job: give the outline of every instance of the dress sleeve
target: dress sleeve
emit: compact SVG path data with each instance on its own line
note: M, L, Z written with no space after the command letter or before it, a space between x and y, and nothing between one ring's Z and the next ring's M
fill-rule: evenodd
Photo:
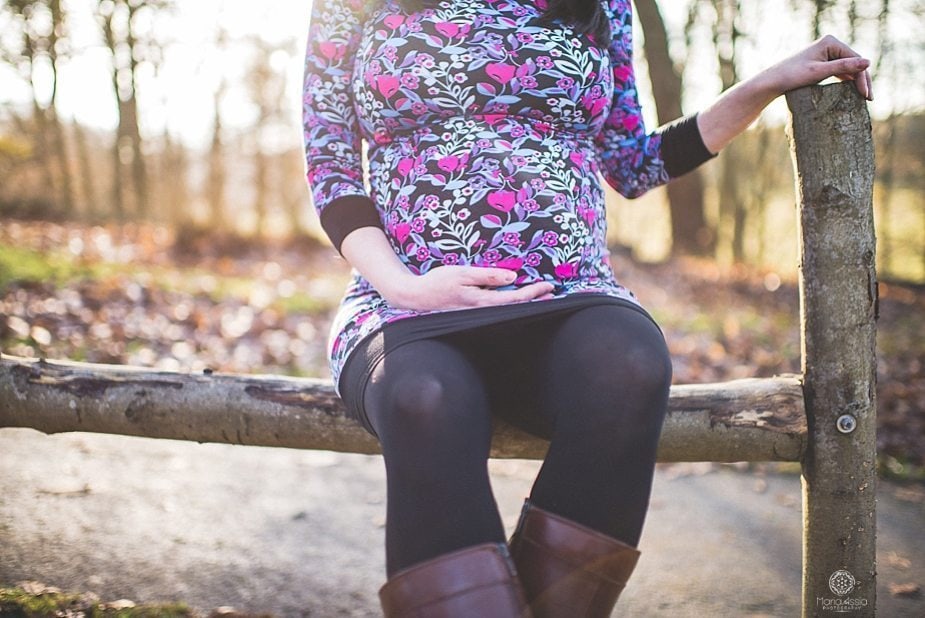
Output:
M705 147L696 122L696 114L688 115L649 132L645 127L639 102L632 58L632 6L630 0L607 0L612 14L612 36L608 48L613 74L613 105L602 129L595 137L604 179L623 196L633 198L688 172L715 156Z
M361 36L367 0L314 0L310 19L303 86L303 130L307 180L322 227L338 251L344 238L355 229L368 226L382 227L375 205L364 186L360 130L351 89L354 61Z

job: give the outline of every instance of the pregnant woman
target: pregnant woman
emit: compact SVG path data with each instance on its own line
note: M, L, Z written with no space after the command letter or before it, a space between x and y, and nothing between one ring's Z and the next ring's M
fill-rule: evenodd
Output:
M323 228L354 273L337 315L329 345L331 371L349 413L381 442L387 471L386 582L379 594L386 616L608 616L636 563L671 377L671 364L663 334L630 290L614 279L607 248L603 180L630 199L685 173L711 158L782 92L832 76L854 80L860 93L870 99L869 62L829 36L726 92L705 110L649 132L642 122L633 70L631 3L621 0L313 0L302 102L308 179ZM490 487L487 463L494 416L550 440L550 447L509 544Z

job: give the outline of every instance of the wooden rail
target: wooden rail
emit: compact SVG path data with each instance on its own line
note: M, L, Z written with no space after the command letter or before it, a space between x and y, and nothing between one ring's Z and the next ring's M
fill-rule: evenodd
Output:
M48 362L4 356L0 358L0 427L29 427L46 433L87 432L260 446L271 446L373 454L379 452L378 443L360 426L344 417L344 408L329 382L311 379L218 374L192 375L118 366L94 365L59 361ZM662 461L799 461L805 449L807 437L802 389L797 377L673 387L659 455ZM499 421L494 437L492 455L498 458L542 459L548 443Z
M804 487L803 616L825 616L848 608L855 617L876 615L875 510L876 411L875 396L876 245L872 217L873 157L870 122L865 103L850 83L802 88L786 96L791 112L790 134L797 183L801 255L802 375L673 387L659 451L659 461L801 461ZM48 433L82 431L198 441L368 453L378 453L378 443L348 419L329 382L269 376L201 375L155 372L148 369L33 360L0 355L0 427L29 427ZM500 422L495 429L492 456L505 458L543 458L547 443Z

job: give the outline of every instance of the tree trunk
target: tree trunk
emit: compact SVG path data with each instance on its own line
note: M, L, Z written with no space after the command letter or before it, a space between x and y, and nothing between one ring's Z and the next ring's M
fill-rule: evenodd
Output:
M56 180L52 163L47 109L41 104L39 92L35 82L36 74L36 62L40 52L38 48L39 44L28 32L24 31L23 56L27 63L28 69L28 82L32 99L33 121L35 125L35 139L37 156L45 185L44 192L48 199L52 204L53 210L58 211L58 205L56 201L58 194Z
M186 175L189 165L186 150L183 144L177 141L165 130L163 141L164 145L162 157L162 178L167 179L165 183L161 183L161 194L165 203L166 217L168 224L178 229L190 227L191 221L189 209L189 189Z
M655 0L635 0L636 12L644 32L644 47L659 123L665 124L683 115L682 104L683 80L670 55L666 27ZM704 189L702 177L699 170L693 171L667 185L667 190L671 216L672 254L703 255L712 254L714 247L714 233L706 221L704 210Z
M144 156L143 141L140 131L137 94L133 85L130 97L126 102L126 118L125 129L131 149L131 173L136 215L142 219L150 218L149 193L147 167ZM135 77L133 68L132 75L133 84Z
M881 272L889 274L893 265L891 224L893 199L895 184L895 161L894 154L896 149L897 123L899 115L894 112L881 124L882 130L887 134L881 135L880 168L879 180L880 192L878 201L880 226L883 233L880 241L879 252Z
M58 79L59 75L59 34L64 28L64 13L62 9L60 0L52 0L47 3L52 25L48 40L48 47L47 52L52 74L52 90L48 113L51 140L53 144L53 155L59 183L59 199L61 209L69 216L73 216L75 212L75 201L67 139L57 112Z
M741 157L732 154L742 147L740 143L731 143L720 156L720 173L719 210L721 226L727 230L733 262L739 263L744 261L744 233L747 222L747 212L741 194L741 180L739 174L739 169L742 163ZM715 4L716 8L716 20L713 33L723 90L728 90L738 82L737 61L736 56L738 39L740 35L738 30L739 0L717 0Z
M739 174L739 167L748 155L744 143L738 141L727 145L720 162L719 187L719 207L720 219L724 227L732 261L737 264L745 262L745 240L744 235L746 223L746 206Z
M755 162L752 168L756 172L754 181L751 185L748 198L748 209L754 221L755 236L757 240L754 258L759 264L764 263L766 259L765 249L767 232L766 227L766 206L774 188L779 182L778 175L775 171L774 157L772 155L772 135L770 130L763 126L758 129L756 135L757 141Z
M132 151L132 176L137 214L143 219L147 219L150 214L149 203L149 190L142 135L140 129L137 90L137 84L139 64L139 42L136 35L136 16L139 10L144 7L143 3L136 4L123 0L128 8L127 29L125 42L129 50L127 72L128 77L127 81L128 85L126 101L126 133L129 137Z
M145 217L148 213L148 190L142 138L140 132L136 83L140 52L135 32L135 20L138 10L155 4L135 3L126 0L99 0L98 16L101 23L104 41L110 51L111 63L111 80L118 111L118 126L113 147L113 205L119 219L124 220L128 211L125 191L124 172L127 166L131 171L133 213Z
M69 216L73 216L76 212L73 177L71 171L68 143L64 129L59 118L55 107L50 107L49 112L49 119L51 143L53 144L53 157L55 161L56 175L58 179L58 197L60 205L60 210Z
M220 106L220 102L225 90L225 85L223 81L214 96L214 124L208 159L207 200L209 207L209 226L213 229L219 231L226 229L225 210L225 194L226 172L223 139L223 127Z
M3 53L4 57L23 79L30 91L32 107L32 126L29 131L33 138L35 158L38 164L42 185L37 191L43 200L50 204L50 211L58 215L71 212L73 201L71 190L70 176L62 132L56 111L58 70L59 36L63 29L63 14L58 0L26 0L0 5L4 13L12 17L13 25L10 41L18 43L9 54ZM42 92L36 83L37 73L46 67L50 69L52 79L50 93ZM50 27L37 26L45 21L50 22Z
M255 225L255 229L257 237L264 237L267 232L267 208L269 200L269 168L268 155L264 153L258 139L255 142L254 165L255 197L254 208L256 220Z
M54 171L51 162L47 113L38 100L34 87L32 91L33 97L33 121L35 128L34 138L35 142L35 152L41 171L44 187L41 193L51 204L54 212L59 212L56 200L58 194Z
M812 23L812 36L815 40L821 36L822 22L826 11L836 0L813 0L814 4L814 11Z
M99 175L94 165L88 141L86 129L74 120L72 127L77 159L77 167L79 172L81 192L83 204L82 213L88 220L93 221L101 216L95 180Z
M303 222L303 213L306 208L306 183L298 181L304 173L304 166L302 152L298 151L288 151L278 155L278 167L281 177L280 185L281 191L281 198L285 208L290 231L295 236L303 236L306 232L306 228Z
M99 17L103 34L103 39L110 52L112 63L110 71L110 77L118 113L117 128L110 155L112 171L110 194L110 208L118 221L125 222L126 216L125 194L123 182L121 149L122 145L123 119L122 98L120 93L119 74L116 57L116 42L114 29L115 9L115 2L99 1L100 10Z

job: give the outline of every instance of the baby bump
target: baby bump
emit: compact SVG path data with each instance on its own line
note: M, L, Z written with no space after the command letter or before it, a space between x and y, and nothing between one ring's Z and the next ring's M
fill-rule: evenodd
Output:
M591 145L539 136L527 128L501 131L470 119L439 133L418 134L413 140L398 140L370 155L372 190L381 212L387 233L397 253L410 269L418 274L443 265L467 265L503 267L518 273L517 286L543 280L561 284L574 280L601 277L610 268L606 261L604 198Z

